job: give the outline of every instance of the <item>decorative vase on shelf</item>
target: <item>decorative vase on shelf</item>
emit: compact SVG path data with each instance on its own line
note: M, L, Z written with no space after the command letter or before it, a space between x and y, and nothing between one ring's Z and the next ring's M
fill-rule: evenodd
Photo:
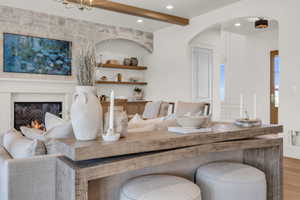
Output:
M144 93L142 89L137 87L135 88L134 89L133 94L133 98L136 100L143 100L144 96Z
M143 100L143 95L144 97L143 92L134 92L133 96L135 100Z
M131 64L131 59L129 58L125 58L123 62L124 65L126 66L130 66Z
M131 61L130 65L133 66L138 66L138 62L139 63L137 58L135 57L133 57L130 59Z
M126 137L128 130L128 118L127 114L123 110L118 107L115 107L114 112L114 131L119 134L122 136L120 137ZM106 132L109 126L109 113L108 111L105 115L105 127L104 125L105 132Z
M86 141L91 140L95 140L99 134L102 134L102 124L103 126L102 117L102 108L98 98L96 94L96 88L92 86L77 86L76 91L73 98L73 103L71 107L71 120L75 136L77 140Z

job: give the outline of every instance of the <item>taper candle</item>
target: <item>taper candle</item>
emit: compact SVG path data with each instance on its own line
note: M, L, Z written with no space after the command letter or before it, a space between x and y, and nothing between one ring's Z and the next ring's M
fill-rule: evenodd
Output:
M244 113L244 99L243 94L240 94L240 118L243 119Z
M253 101L254 103L253 102L254 106L253 104L254 111L253 109L253 115L254 119L257 119L257 96L255 92Z
M109 121L109 129L113 130L114 126L114 91L112 90L110 98L110 106Z

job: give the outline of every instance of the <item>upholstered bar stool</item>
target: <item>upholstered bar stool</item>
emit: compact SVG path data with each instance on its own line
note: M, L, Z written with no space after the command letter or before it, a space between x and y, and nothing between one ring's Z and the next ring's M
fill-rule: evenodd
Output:
M162 175L149 175L135 178L125 183L121 190L120 200L201 200L201 192L198 186L192 182L183 178L178 177L174 176Z
M265 174L261 171L253 167L246 165L237 163L223 162L216 162L201 167L197 170L196 179L196 183L201 187L202 193L202 198L205 200L266 200L267 195L266 182Z

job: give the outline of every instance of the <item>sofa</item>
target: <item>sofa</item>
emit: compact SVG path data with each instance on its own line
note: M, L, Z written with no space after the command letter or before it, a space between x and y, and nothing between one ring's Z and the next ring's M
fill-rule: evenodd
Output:
M64 138L74 137L71 123L63 120L49 113L46 113L45 121L46 131L24 127L20 127L21 131L19 131L12 129L0 135L0 200L56 200L56 184L57 158L62 155L57 154L55 146L57 139Z
M153 116L156 116L156 118L150 117L146 118L145 115L141 116L137 115L132 118L129 122L128 127L128 132L131 133L145 132L156 131L166 131L170 127L178 126L176 119L176 117L184 115L188 113L193 114L201 113L201 115L210 115L210 104L205 102L189 102L177 101L175 110L173 105L173 113L166 116L164 115L160 116L155 114L158 114L160 102L148 102L154 105L149 105L145 107L145 112L147 112L146 116L153 114L151 113L155 113ZM165 112L163 113L167 114L168 108L166 107L164 108ZM156 108L156 112L152 111ZM169 103L166 104L169 105Z
M56 160L58 155L49 155L37 156L29 158L13 159L3 146L1 140L0 151L0 199L3 200L55 200L56 173Z

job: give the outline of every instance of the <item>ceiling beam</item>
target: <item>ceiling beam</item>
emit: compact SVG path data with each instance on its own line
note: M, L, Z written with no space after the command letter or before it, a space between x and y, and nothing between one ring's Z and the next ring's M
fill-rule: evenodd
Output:
M121 13L136 16L142 17L169 23L184 26L189 24L189 19L184 18L176 16L158 12L150 10L137 7L131 6L125 4L117 3L109 1L98 0L94 0L93 3L93 7ZM70 2L74 3L78 3L78 0L67 0Z

